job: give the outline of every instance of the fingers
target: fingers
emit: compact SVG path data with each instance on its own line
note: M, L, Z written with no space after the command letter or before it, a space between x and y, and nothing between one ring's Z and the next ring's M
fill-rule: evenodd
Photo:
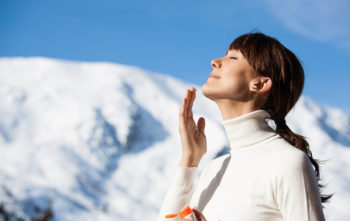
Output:
M189 106L191 99L192 94L190 90L187 90L186 95L186 100L185 111L185 115L184 115L186 119L186 121L189 117L191 110L189 110L188 106Z
M192 107L195 99L195 94L196 90L193 86L191 89L187 89L186 94L183 99L182 102L179 113L180 123L185 123L187 119L193 117Z
M198 221L206 221L206 219L202 213L195 207L194 209L193 207L193 210Z
M193 117L193 114L192 109L193 105L196 95L196 90L193 86L190 90L190 95L187 108L187 117L189 118Z
M199 132L203 134L204 134L205 124L205 119L202 117L200 117L197 122L197 127Z
M187 107L186 109L188 98L187 99L188 95L188 90L187 93L183 99L182 102L179 113L179 118L180 124L184 124L186 119L185 120L185 116L188 116L186 115L187 113Z

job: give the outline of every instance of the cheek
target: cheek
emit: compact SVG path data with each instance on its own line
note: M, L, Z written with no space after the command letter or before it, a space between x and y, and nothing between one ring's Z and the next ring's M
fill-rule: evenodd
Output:
M229 76L222 81L223 87L224 88L234 94L239 94L246 93L249 88L249 83L245 75L241 74L236 74L238 75L233 75Z

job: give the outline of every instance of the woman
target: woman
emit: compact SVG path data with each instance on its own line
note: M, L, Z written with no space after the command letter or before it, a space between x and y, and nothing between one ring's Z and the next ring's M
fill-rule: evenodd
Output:
M188 90L182 102L179 114L179 129L182 147L182 157L164 201L159 216L159 220L172 220L165 219L165 215L179 211L187 205L197 208L195 212L198 220L221 221L233 220L238 221L250 220L265 221L293 220L297 221L316 220L325 220L321 205L333 195L324 196L320 194L318 182L320 178L318 163L313 158L307 142L303 136L293 133L286 124L285 118L287 114L293 107L302 93L304 82L304 71L296 56L276 39L258 32L241 35L231 43L224 57L215 59L211 62L213 69L208 80L202 87L202 93L217 104L223 117L222 123L230 143L230 153L217 158L209 162L204 168L194 192L193 184L199 163L206 150L205 119L201 116L196 123L193 118L192 107L195 97L195 88ZM275 128L269 127L267 120L274 120Z

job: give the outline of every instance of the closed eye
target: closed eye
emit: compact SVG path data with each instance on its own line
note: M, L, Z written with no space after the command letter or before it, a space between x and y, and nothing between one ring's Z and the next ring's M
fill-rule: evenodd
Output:
M230 57L230 59L238 59L235 57Z

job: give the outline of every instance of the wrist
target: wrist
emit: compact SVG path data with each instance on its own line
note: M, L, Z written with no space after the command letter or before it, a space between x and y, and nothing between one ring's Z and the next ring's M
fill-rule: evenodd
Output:
M200 159L194 158L196 157L186 156L182 156L181 160L180 161L179 166L184 167L198 167L199 163L200 163Z

